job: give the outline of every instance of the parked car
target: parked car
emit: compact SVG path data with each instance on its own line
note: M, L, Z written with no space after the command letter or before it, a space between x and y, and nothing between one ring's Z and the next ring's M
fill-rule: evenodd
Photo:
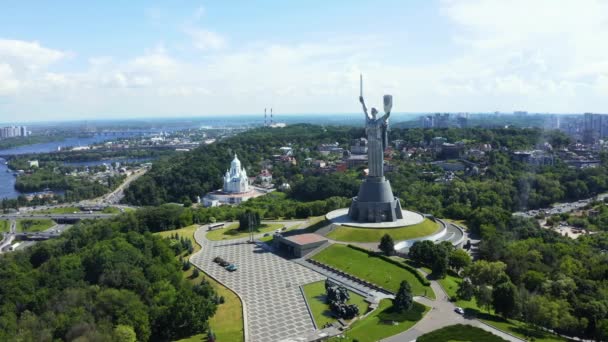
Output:
M229 262L225 260L222 260L219 262L220 266L225 267L231 264Z
M463 308L459 307L456 307L454 311L459 314L464 315L465 312L464 312Z
M224 261L221 257L217 256L213 259L213 262L218 263L218 264L223 261Z
M229 265L225 267L225 269L231 272L232 272L237 270L237 266L233 264L229 264Z

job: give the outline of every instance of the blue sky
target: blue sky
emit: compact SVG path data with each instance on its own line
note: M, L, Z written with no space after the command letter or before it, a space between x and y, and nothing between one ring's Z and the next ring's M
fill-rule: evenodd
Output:
M533 1L466 0L424 1L234 1L102 1L97 2L67 1L42 2L23 1L4 4L0 18L0 121L23 121L142 117L202 116L257 113L272 105L279 114L358 112L358 73L364 73L366 97L370 104L379 103L383 93L391 93L395 98L395 110L399 112L467 111L478 112L525 110L537 112L606 112L608 85L608 48L603 41L608 34L608 3L600 1L541 0Z

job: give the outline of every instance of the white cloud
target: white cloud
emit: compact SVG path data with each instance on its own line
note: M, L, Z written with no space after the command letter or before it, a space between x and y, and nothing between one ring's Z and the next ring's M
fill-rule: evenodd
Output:
M195 115L233 113L254 113L272 105L278 113L337 112L358 112L358 73L364 72L366 97L371 105L379 105L384 92L395 95L395 112L520 110L563 112L608 111L608 46L603 41L608 35L608 2L555 0L523 1L465 0L441 2L441 11L450 26L455 48L442 59L411 65L401 63L391 44L372 35L361 37L328 37L323 41L297 41L287 44L274 41L234 42L217 32L201 28L193 22L179 28L190 38L190 59L180 58L181 49L159 47L127 59L120 60L109 56L91 58L85 70L69 73L47 71L52 64L65 58L67 53L42 46L38 43L0 40L0 95L22 94L11 109L38 112L45 109L45 94L54 93L62 102L61 110L77 113L111 113L117 115ZM205 15L202 7L192 15L197 21ZM416 46L404 49L416 54ZM7 111L0 106L0 116Z
M5 95L13 94L19 88L20 82L16 79L12 69L10 65L6 64L0 63L0 96Z
M0 61L18 65L29 70L33 70L47 66L58 61L67 56L68 53L43 47L37 42L33 42L5 39L0 39Z
M221 35L215 32L203 29L192 27L186 27L184 30L185 33L191 37L192 43L194 47L200 50L216 50L224 48L226 46L226 42L225 38Z

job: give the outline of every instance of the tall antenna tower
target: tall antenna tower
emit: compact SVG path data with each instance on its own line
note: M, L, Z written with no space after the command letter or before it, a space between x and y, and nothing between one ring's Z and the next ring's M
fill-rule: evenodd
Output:
M273 110L274 109L270 108L270 125L274 124L273 123Z
M264 112L264 127L268 126L267 125L267 110L265 107Z

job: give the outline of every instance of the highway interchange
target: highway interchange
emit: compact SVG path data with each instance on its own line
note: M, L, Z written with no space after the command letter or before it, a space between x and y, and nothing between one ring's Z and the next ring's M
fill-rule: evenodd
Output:
M148 168L143 168L126 177L125 181L112 192L98 198L79 202L60 204L62 205L45 205L33 207L24 207L15 212L6 213L0 214L0 220L8 220L10 223L9 231L3 234L0 243L0 254L14 249L22 249L32 245L37 241L44 240L58 236L76 222L83 219L105 219L110 218L116 215L115 213L103 213L102 210L107 207L111 207L118 208L121 212L128 208L135 209L135 207L118 204L124 196L124 190L133 181L147 172ZM17 232L17 219L50 219L58 223L50 228L42 232ZM85 208L94 208L97 210L78 211L71 213L56 213L48 212L54 209L70 207ZM16 238L24 240L17 246L12 243Z

